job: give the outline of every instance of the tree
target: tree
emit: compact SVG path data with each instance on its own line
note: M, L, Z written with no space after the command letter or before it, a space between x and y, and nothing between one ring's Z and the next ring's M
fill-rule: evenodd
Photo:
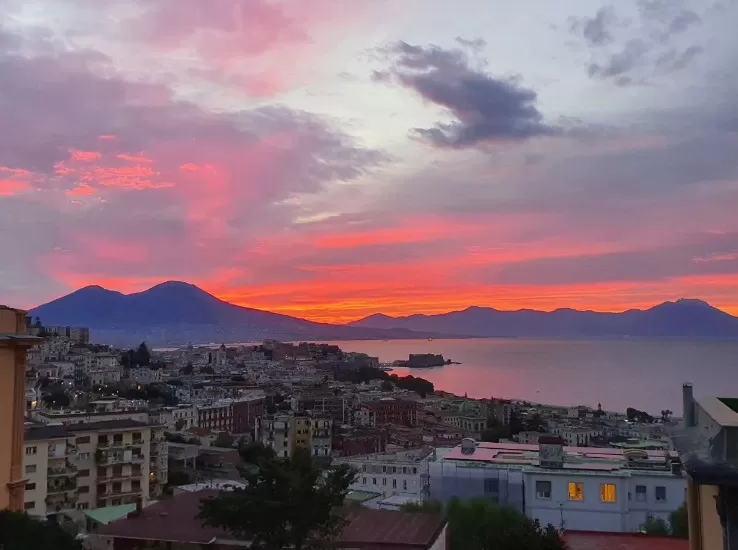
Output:
M193 367L192 363L188 363L186 366L181 369L181 373L184 375L192 375L194 371L194 367Z
M381 389L384 391L392 391L394 387L391 381L387 380L384 380L381 385Z
M498 505L487 499L472 499L464 501L454 498L449 501L446 511L449 524L450 548L468 550L565 550L566 546L558 532L552 525L542 527L537 520L530 519L523 513L511 507ZM440 507L440 502L404 507L405 511L427 513L437 513Z
M220 432L213 443L213 446L218 447L228 448L233 446L235 442L235 438L226 432Z
M135 354L135 363L140 366L148 366L150 363L150 353L148 348L145 342L141 342Z
M61 550L82 550L82 545L74 536L67 532L58 524L31 518L27 514L2 510L0 514L0 547L4 550L44 550L48 549Z
M640 525L640 530L650 535L665 536L670 534L669 526L666 521L649 513L646 517L644 523Z
M241 469L241 474L246 482L246 487L223 493L202 503L200 517L206 525L223 528L240 540L250 541L250 548L261 550L267 549L271 550L289 548L296 550L310 550L330 547L345 525L345 518L338 512L356 475L350 467L343 465L325 474L312 463L309 453L303 449L298 449L292 458L280 459L263 457L257 459L256 467Z
M685 539L689 539L689 530L688 515L686 503L683 503L676 511L671 512L669 521L671 534L674 536Z
M484 430L481 434L481 440L485 442L499 442L500 439L505 438L509 438L511 434L509 426L505 426L501 424L493 423L489 423L488 428Z
M182 417L175 422L175 431L179 431L183 430L186 424L186 422Z
M661 418L664 423L665 423L669 422L673 413L674 412L668 409L664 409L666 410L661 410Z
M439 514L443 514L443 503L437 500L429 499L431 500L425 500L421 502L410 502L403 505L402 510L407 512L418 513Z
M61 391L55 391L50 394L46 395L42 397L43 402L48 406L52 408L57 407L67 407L70 405L70 401L69 397L65 392Z

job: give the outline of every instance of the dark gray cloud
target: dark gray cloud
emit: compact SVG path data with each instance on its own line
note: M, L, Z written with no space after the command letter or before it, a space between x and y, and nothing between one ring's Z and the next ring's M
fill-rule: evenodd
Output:
M610 6L599 9L594 17L570 18L569 23L569 27L572 32L576 34L581 34L590 46L600 46L611 43L614 39L613 32L613 28L618 22L613 9Z
M545 122L542 114L536 107L537 95L535 91L522 87L515 79L498 79L471 67L468 57L461 50L445 50L436 46L422 47L400 42L387 49L388 54L394 63L391 69L374 75L374 79L395 81L419 94L423 99L446 109L456 119L449 123L438 123L435 127L426 129L415 129L415 134L435 146L453 148L474 147L488 142L503 141L519 141L534 137L557 135L562 130Z
M590 50L591 58L587 65L587 72L590 77L605 80L611 80L620 85L643 83L656 74L665 74L682 70L692 63L704 49L700 44L682 45L673 45L674 39L702 23L702 17L691 9L685 7L682 0L639 0L636 20L620 19L612 6L602 8L592 17L569 18L569 31L582 39ZM628 36L618 39L622 31L628 31Z

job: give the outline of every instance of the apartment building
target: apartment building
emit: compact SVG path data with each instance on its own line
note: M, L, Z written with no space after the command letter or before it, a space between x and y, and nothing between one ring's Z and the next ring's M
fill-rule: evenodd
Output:
M25 402L26 359L29 348L37 344L40 340L27 334L27 325L25 312L0 305L0 439L3 443L0 447L0 509L8 508L15 511L23 510L24 495L23 456L23 429Z
M396 494L413 495L419 500L427 498L429 491L429 462L436 455L432 448L427 447L405 451L380 453L334 459L333 464L348 464L359 472L355 482L350 486L350 490L356 490L380 493L385 497Z
M447 501L454 496L461 498L486 497L514 507L543 523L570 530L588 530L625 532L638 530L649 514L667 520L670 513L680 507L685 499L686 481L678 455L674 452L612 449L608 448L566 447L559 437L540 437L538 446L513 443L480 443L468 438L454 449L437 449L437 458L429 464L431 498Z
M222 401L207 405L198 406L198 427L215 432L233 432L233 409L230 402Z
M333 420L330 418L306 415L298 416L288 413L278 413L256 420L255 439L274 450L278 457L291 457L296 448L307 449L313 457L330 457L332 453L332 438Z
M128 419L76 424L37 426L26 429L24 448L24 471L26 478L25 511L36 516L67 515L74 518L76 511L133 503L140 499L145 502L159 497L167 480L167 444L163 436L163 428Z
M351 422L354 399L343 395L336 395L331 391L322 390L320 391L306 391L292 398L291 403L292 410L296 413L301 413L311 411L317 412L325 416L332 418L336 423L347 424Z
M363 406L373 412L375 417L375 422L377 426L388 424L399 424L411 426L417 425L417 415L418 405L416 401L397 399L391 397L387 397L378 400L365 403Z

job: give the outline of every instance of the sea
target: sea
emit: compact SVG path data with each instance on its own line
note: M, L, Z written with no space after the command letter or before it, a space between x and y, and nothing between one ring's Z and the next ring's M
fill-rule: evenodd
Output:
M412 374L431 381L437 389L474 398L505 398L560 405L585 405L596 407L599 403L607 411L623 411L630 406L657 415L664 409L670 409L676 417L682 414L682 384L693 383L695 396L738 396L738 342L613 340L605 341L510 339L433 339L435 340L344 341L332 342L346 351L363 352L387 362L408 358L410 353L435 353L460 363L427 369L398 368L391 371L400 375Z

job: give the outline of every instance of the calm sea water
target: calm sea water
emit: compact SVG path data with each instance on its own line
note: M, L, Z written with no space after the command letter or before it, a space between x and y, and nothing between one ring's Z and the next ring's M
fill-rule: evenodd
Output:
M431 380L438 389L476 398L491 397L516 398L551 404L568 405L581 404L595 406L600 402L605 410L624 410L629 406L657 414L666 407L681 416L681 386L685 381L695 384L695 395L738 396L738 342L578 341L509 339L466 339L462 340L444 340L344 341L335 343L345 350L366 353L386 362L407 358L410 353L435 353L462 364L426 369L394 369L401 376L409 373Z

